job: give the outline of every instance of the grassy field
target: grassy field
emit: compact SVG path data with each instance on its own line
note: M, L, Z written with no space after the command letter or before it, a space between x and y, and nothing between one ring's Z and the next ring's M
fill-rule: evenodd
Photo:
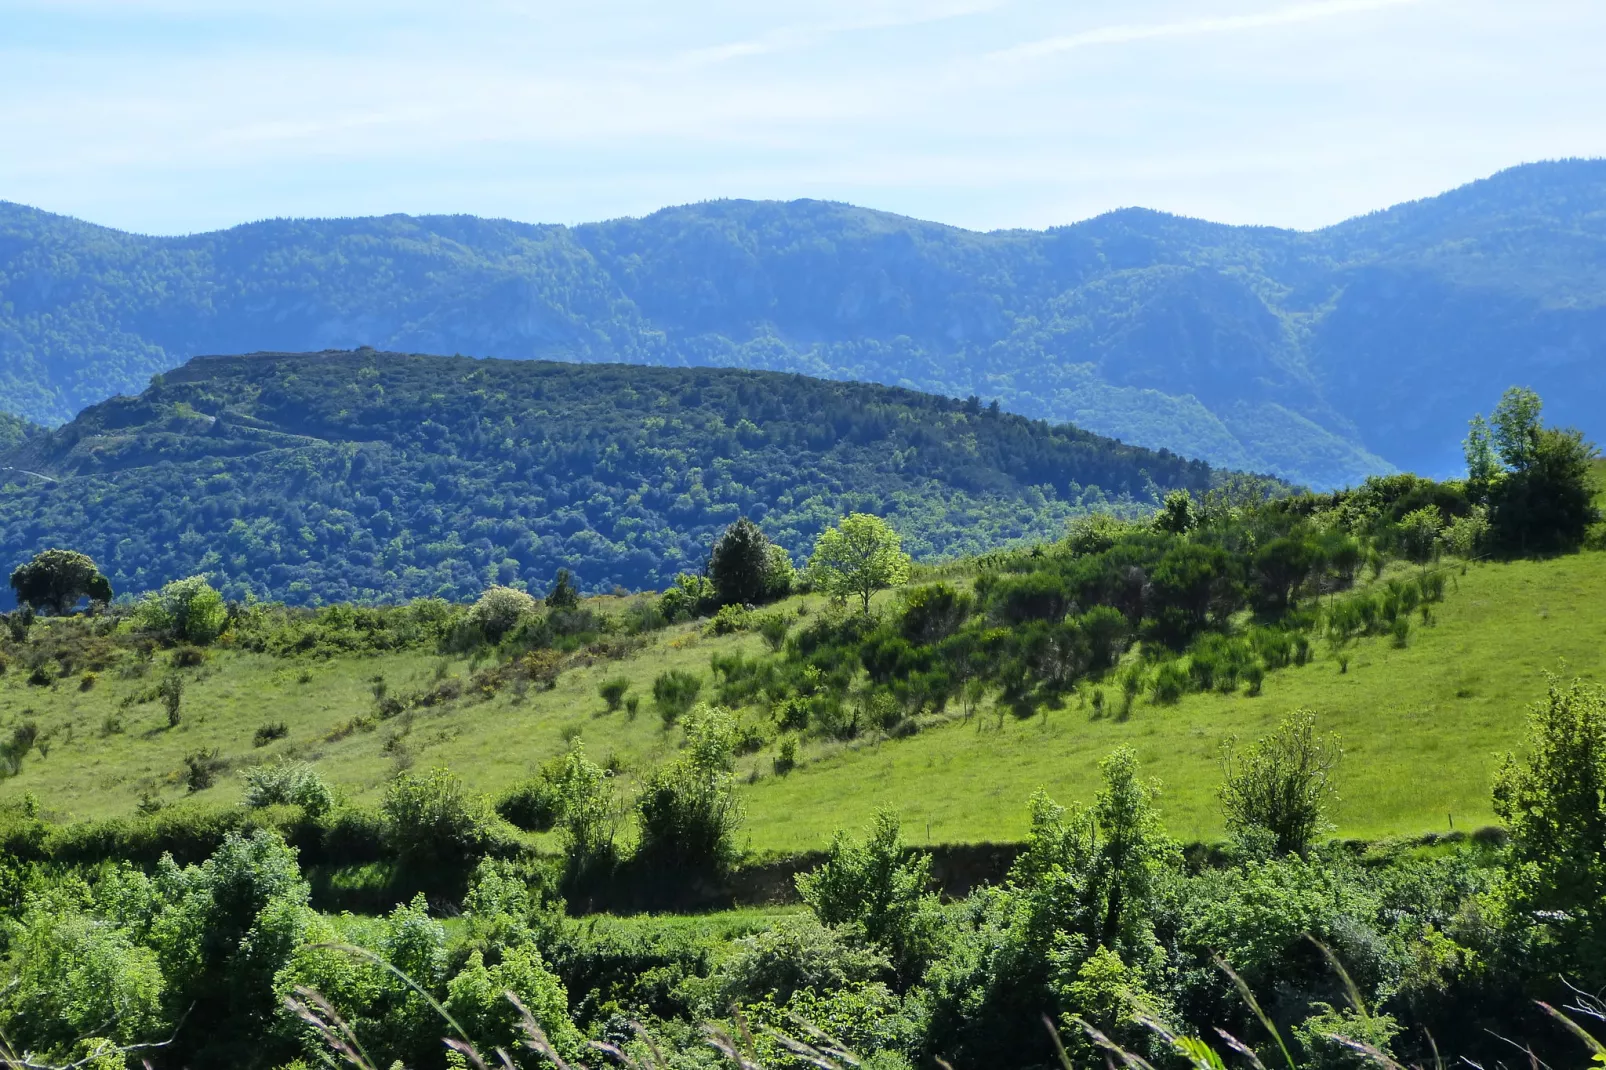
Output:
M935 725L908 739L815 748L792 774L774 777L767 752L746 758L742 767L750 847L764 854L819 848L837 828L861 825L881 806L900 813L911 841L939 843L1016 839L1024 831L1026 799L1040 787L1065 803L1092 797L1098 760L1116 746L1130 744L1164 787L1163 808L1173 833L1189 840L1221 833L1215 798L1220 740L1262 734L1293 708L1309 707L1344 741L1339 832L1364 837L1475 827L1490 822L1488 782L1500 755L1521 743L1525 706L1543 696L1545 669L1600 680L1606 670L1606 553L1590 552L1548 561L1475 565L1453 579L1433 627L1417 627L1404 650L1379 637L1351 645L1346 673L1322 641L1311 664L1268 674L1262 695L1191 695L1169 708L1140 699L1127 720L1095 719L1077 702L1026 721L987 715ZM461 700L344 734L343 727L375 710L375 676L394 694L425 688L441 677L471 675L469 662L422 653L328 660L288 659L221 649L187 675L182 724L170 729L160 702L130 702L166 671L159 661L141 674L109 669L86 691L71 677L47 687L31 686L20 669L0 676L0 734L33 720L45 743L26 758L19 775L0 782L0 799L33 792L48 811L67 819L130 813L143 794L181 801L185 755L215 749L232 767L194 801L226 805L240 794L239 769L286 753L315 761L326 778L353 801L374 802L397 769L447 766L483 793L499 792L580 735L595 760L614 759L627 791L633 774L664 758L675 745L651 707L651 681L668 667L706 673L712 652L762 649L756 635L705 637L694 624L661 631L634 657L569 670L553 690ZM619 674L643 700L638 717L606 712L596 687ZM273 721L287 725L287 738L254 747L255 730ZM791 599L782 610L818 612L819 599Z
M1404 650L1379 637L1352 644L1347 674L1321 643L1313 663L1268 674L1262 696L1194 694L1168 708L1140 700L1128 720L1094 719L1074 705L1028 721L981 719L825 760L789 777L763 779L748 791L750 830L755 848L786 851L818 847L831 827L861 819L882 805L897 810L914 841L953 842L1018 839L1025 830L1026 799L1041 787L1062 802L1092 799L1099 759L1120 744L1134 746L1148 773L1163 783L1166 821L1175 834L1188 839L1218 836L1219 743L1230 734L1252 739L1299 706L1316 711L1324 728L1340 734L1346 753L1340 776L1342 799L1336 815L1341 834L1364 837L1475 827L1492 821L1488 783L1500 755L1521 743L1526 705L1543 696L1546 669L1597 680L1606 677L1606 554L1591 553L1550 561L1476 566L1454 584L1432 627L1416 629Z

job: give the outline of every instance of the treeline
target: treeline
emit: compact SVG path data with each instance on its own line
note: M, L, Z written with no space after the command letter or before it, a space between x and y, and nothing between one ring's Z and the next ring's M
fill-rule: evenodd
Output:
M1215 477L1205 464L999 413L997 408L887 388L768 373L489 361L367 353L198 359L134 398L114 399L11 452L8 465L55 478L53 483L15 471L0 504L0 546L16 563L49 546L69 546L94 556L119 592L137 593L198 573L234 600L252 596L296 604L400 601L425 595L467 602L490 583L543 591L564 567L584 590L663 589L679 571L700 571L715 535L740 516L749 517L796 560L808 553L818 532L844 513L862 511L892 518L916 557L952 557L1053 536L1069 518L1094 510L1144 512L1173 488L1205 492Z

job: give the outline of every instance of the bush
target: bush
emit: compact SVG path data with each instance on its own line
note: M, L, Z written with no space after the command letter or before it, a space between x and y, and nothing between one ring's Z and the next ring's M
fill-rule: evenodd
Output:
M561 611L574 609L578 607L580 599L578 590L568 569L560 567L556 574L553 586L546 596L545 601L548 608Z
M779 652L783 647L790 628L790 622L786 615L778 612L761 615L755 619L754 626L772 652Z
M867 937L889 951L901 975L912 980L937 953L941 916L936 897L926 891L931 879L931 856L906 850L896 816L882 810L862 841L838 832L831 845L826 862L810 873L798 876L796 883L801 897L823 924L835 926L857 924Z
M1177 703L1188 690L1189 682L1189 674L1179 661L1173 660L1162 663L1156 670L1151 683L1151 691L1154 702L1158 704L1169 705Z
M625 677L621 676L604 681L598 688L599 695L605 702L609 712L616 712L621 708L624 697L630 686L630 681Z
M181 668L197 667L205 663L206 657L205 651L197 646L186 643L175 648L171 657L171 663L174 667Z
M470 609L467 616L468 622L477 627L485 639L493 643L497 643L523 620L534 614L536 607L535 599L523 591L503 586L493 586L486 589Z
M536 946L528 944L510 948L495 966L486 967L482 951L474 949L460 972L449 981L444 1006L455 1022L460 1024L479 1050L517 1052L522 1054L512 1065L523 1068L550 1065L547 1060L529 1051L521 1014L505 996L509 991L519 998L560 1058L570 1061L580 1056L582 1039L568 1014L568 995L562 983L546 967Z
M701 706L687 718L685 752L678 760L658 767L644 779L636 804L639 830L637 858L656 869L710 875L724 871L735 857L734 835L743 818L731 776L736 734L735 720L726 709Z
M707 626L707 635L722 636L746 630L750 626L753 616L752 612L742 605L728 604L720 608Z
M214 785L218 773L227 768L227 762L220 758L218 749L195 751L183 759L186 769L185 779L188 791L194 793L209 789Z
M469 861L485 852L491 840L489 825L490 815L482 801L468 793L460 781L444 769L436 769L427 778L406 772L390 782L381 804L387 842L403 865L422 874L437 871L460 872Z
M1325 813L1329 804L1337 798L1332 775L1343 754L1336 736L1318 737L1313 713L1302 709L1291 714L1272 735L1260 739L1239 755L1231 738L1222 745L1223 784L1219 792L1229 829L1242 841L1250 844L1268 837L1277 854L1305 854L1318 834L1326 828Z
M672 725L693 707L702 686L702 678L681 670L669 670L656 677L653 687L654 701L666 728Z
M782 737L777 747L776 755L773 761L773 768L776 775L784 776L796 767L798 742L795 735L789 734Z
M185 687L183 678L175 673L171 673L163 678L157 689L163 703L169 727L177 727L182 721L181 706Z
M283 722L265 723L257 729L253 737L253 746L262 747L278 739L285 738L288 734L288 725Z
M713 583L706 577L689 573L681 573L676 576L675 585L665 591L659 600L659 608L665 619L671 622L684 621L697 616L712 608L717 600Z
M135 624L174 642L182 641L202 645L210 643L220 635L227 623L227 608L220 593L211 586L204 576L198 575L170 582L157 591L147 594L135 610Z
M497 814L519 829L535 832L547 832L553 828L563 807L561 794L551 775L550 762L539 774L523 781L509 789L495 802Z
M823 994L883 976L890 963L880 951L856 945L848 935L806 915L786 920L770 929L735 940L732 953L705 982L687 985L697 1011L714 1015L734 1005L766 1000L783 1005L796 994L809 991Z
M282 761L246 771L243 775L246 785L242 800L244 805L253 809L276 805L298 805L311 817L320 817L334 807L333 793L310 764L297 761Z

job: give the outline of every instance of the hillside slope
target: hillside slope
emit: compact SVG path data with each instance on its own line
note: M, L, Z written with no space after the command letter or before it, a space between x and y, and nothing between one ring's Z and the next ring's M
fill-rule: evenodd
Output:
M1260 694L1190 694L1171 707L1140 699L1129 718L1097 717L1078 704L1034 718L954 715L909 738L813 746L785 777L773 773L773 747L742 760L747 839L754 851L788 853L822 848L836 829L864 824L882 807L896 811L915 842L954 843L1017 840L1026 832L1027 798L1041 787L1062 801L1091 799L1098 786L1098 760L1123 743L1135 747L1146 771L1164 784L1161 806L1172 833L1186 839L1220 837L1218 744L1230 734L1253 740L1298 706L1315 710L1324 728L1340 733L1347 755L1339 777L1338 834L1371 837L1473 828L1490 823L1489 782L1501 755L1523 741L1526 705L1543 697L1546 670L1606 680L1606 553L1596 551L1546 561L1474 566L1454 584L1431 627L1417 628L1405 650L1378 636L1355 644L1346 673L1325 650L1312 664L1271 671ZM70 677L46 688L28 684L21 670L0 676L0 731L33 720L51 748L28 757L18 776L0 781L0 799L32 791L61 818L127 815L145 792L169 803L184 800L184 757L213 750L237 771L288 754L316 761L321 774L355 801L375 802L398 767L448 767L479 792L498 794L582 736L591 755L620 769L626 785L676 750L650 706L637 716L607 711L596 690L602 681L623 675L636 695L649 695L654 676L671 668L706 675L712 656L759 655L764 646L752 632L712 638L694 623L669 627L628 658L566 670L553 690L464 697L373 726L374 680L385 680L391 694L430 690L446 679L466 683L476 668L467 659L420 651L292 660L242 651L216 650L185 691L186 722L171 731L151 688L165 656L144 676L107 672L93 689L81 690ZM231 774L190 801L213 806L237 798L241 782ZM784 602L781 612L819 614L824 601L813 595ZM285 725L286 738L258 747L252 735L272 722ZM622 600L601 597L590 604L602 612L621 612Z
M667 587L678 571L699 569L718 531L744 514L801 561L821 529L851 510L888 515L917 557L946 557L1059 534L1068 518L1092 507L1147 508L1171 488L1204 489L1213 479L1208 465L957 401L893 388L759 372L483 360L361 352L197 358L142 393L93 406L63 428L27 439L0 458L10 480L0 494L0 561L16 563L45 546L67 545L92 554L124 594L204 571L229 593L315 604L332 600L394 601L431 594L465 600L496 581L545 591L559 568L569 568L588 590Z
M1006 409L1321 487L1395 467L1446 474L1467 416L1516 381L1540 390L1557 420L1606 438L1592 399L1606 387L1606 160L1525 165L1446 194L1310 233L1224 226L1132 209L1044 232L976 233L834 203L721 201L664 210L647 217L568 228L461 217L277 220L181 238L145 238L0 203L0 408L52 423L200 353L364 345L487 356L777 369L1000 399Z

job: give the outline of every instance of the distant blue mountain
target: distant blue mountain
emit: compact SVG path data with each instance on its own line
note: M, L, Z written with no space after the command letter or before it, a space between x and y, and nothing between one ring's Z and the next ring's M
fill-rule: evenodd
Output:
M1465 420L1514 382L1534 386L1548 401L1550 418L1602 437L1606 419L1606 160L1528 164L1448 193L1311 232L1224 226L1132 208L1054 230L977 233L835 203L718 201L569 229L463 216L269 221L183 238L140 237L0 202L0 409L52 425L113 394L138 392L153 374L205 353L357 347L509 357L775 369L999 400L1007 409L1211 461L1326 487L1397 467L1448 473Z

